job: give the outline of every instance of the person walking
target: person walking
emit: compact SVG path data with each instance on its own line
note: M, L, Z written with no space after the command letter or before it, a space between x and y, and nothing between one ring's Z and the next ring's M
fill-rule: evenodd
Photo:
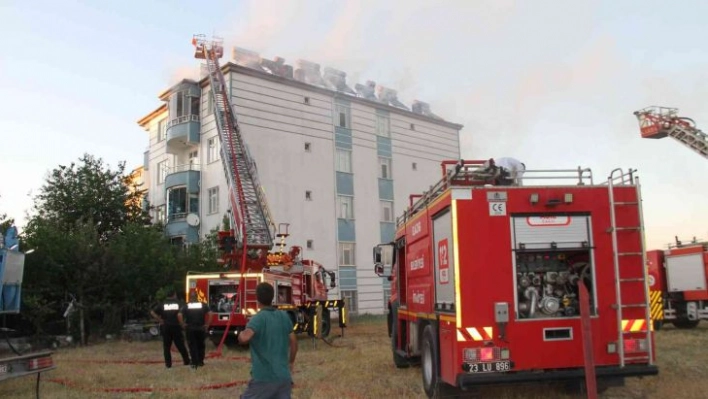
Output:
M150 312L152 317L159 322L163 341L163 349L165 365L168 369L172 367L171 347L173 342L182 356L184 365L190 365L190 359L185 344L181 326L178 317L179 312L181 308L181 303L177 298L175 289L169 289L167 297L164 302L154 307Z
M204 303L199 301L196 291L191 291L189 295L189 301L186 305L182 307L178 315L179 322L185 330L191 361L191 367L195 369L204 365L206 332L209 327L210 317L210 312L208 306Z
M273 307L274 289L270 283L262 282L256 286L256 295L260 311L250 319L246 327L238 336L239 344L250 344L251 360L251 378L245 391L241 396L242 399L266 398L281 399L291 399L292 387L292 373L298 349L297 339L293 331L293 323L286 313Z

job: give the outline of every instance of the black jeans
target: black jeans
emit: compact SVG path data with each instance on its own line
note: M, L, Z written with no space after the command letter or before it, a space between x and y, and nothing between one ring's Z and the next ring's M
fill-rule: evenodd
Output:
M203 327L187 327L186 332L187 341L189 346L189 350L192 362L193 365L200 366L204 366L205 350L205 345L206 333Z
M161 327L163 342L163 349L165 364L167 368L172 366L171 348L173 341L182 357L184 365L190 365L190 359L185 345L184 338L181 327L178 325L162 325Z

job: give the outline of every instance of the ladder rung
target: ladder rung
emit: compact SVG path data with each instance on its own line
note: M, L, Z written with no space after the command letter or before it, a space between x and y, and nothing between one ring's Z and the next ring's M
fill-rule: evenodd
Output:
M621 252L623 253L618 253L618 256L641 256L642 254L642 252Z
M623 308L637 308L646 307L648 306L644 303L640 303L642 304L624 304L620 306Z
M620 278L619 281L622 282L642 282L646 280L642 277L640 278Z
M614 229L617 231L634 230L640 230L640 227L615 227Z
M613 204L618 205L638 205L638 202L616 202Z

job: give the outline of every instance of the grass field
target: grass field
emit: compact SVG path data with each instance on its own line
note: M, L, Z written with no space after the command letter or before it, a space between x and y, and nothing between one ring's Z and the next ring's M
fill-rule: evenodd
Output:
M163 365L160 340L147 342L111 342L91 345L87 347L60 349L55 354L57 369L42 375L40 393L41 398L231 398L238 397L249 374L248 351L242 349L224 350L221 358L207 359L206 366L195 372L181 365L178 354L174 352L177 366L167 370ZM398 370L393 366L385 320L381 318L362 318L352 320L343 337L335 340L332 347L319 340L315 346L310 338L302 337L295 373L294 398L424 398L419 367ZM609 389L602 398L708 398L708 382L704 378L708 373L708 367L703 360L708 356L708 323L703 322L695 330L678 330L668 326L657 333L657 345L659 376L641 379L628 379L625 387ZM564 398L583 397L566 395L562 389L553 385L530 385L499 388L485 388L475 395L469 397L510 399L533 398ZM0 398L7 399L35 397L35 378L32 376L12 379L0 384ZM208 352L214 348L207 343Z

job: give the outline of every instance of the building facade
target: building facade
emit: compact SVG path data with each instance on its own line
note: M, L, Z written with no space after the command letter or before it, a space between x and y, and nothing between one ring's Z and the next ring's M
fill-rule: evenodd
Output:
M330 294L348 299L351 312L381 314L389 294L388 282L373 273L372 246L393 240L396 216L408 206L410 194L422 192L440 178L442 159L460 159L459 133L462 125L445 121L433 114L427 104L416 101L410 109L397 100L396 92L370 82L350 88L343 72L327 68L321 73L317 64L300 60L295 68L284 63L282 57L270 62L247 50L234 49L233 60L222 67L244 140L257 164L259 178L276 224L288 222L288 244L302 246L304 258L315 260L337 273L338 285ZM184 80L159 95L162 105L137 122L150 134L143 167L149 178L148 200L154 221L165 223L167 234L176 242L194 242L221 226L228 207L228 188L221 160L221 152L208 79Z

